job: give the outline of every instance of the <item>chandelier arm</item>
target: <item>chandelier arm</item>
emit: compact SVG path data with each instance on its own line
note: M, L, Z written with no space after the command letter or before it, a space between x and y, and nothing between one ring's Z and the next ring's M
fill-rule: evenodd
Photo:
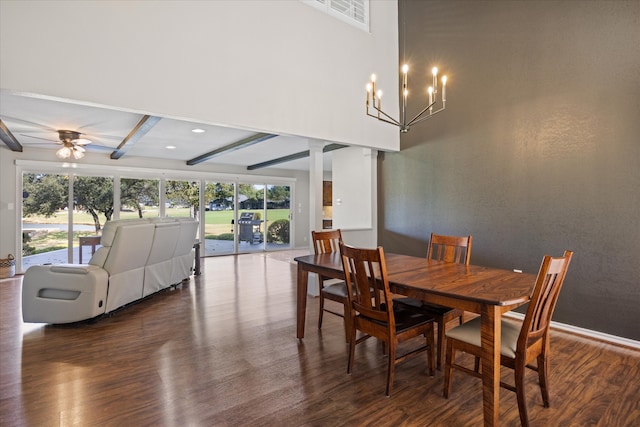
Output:
M418 119L420 119L421 116L434 105L435 105L436 102L435 101L428 105L421 111L412 119L405 125L410 126L413 124L416 123Z
M373 115L373 117L375 117L382 121L386 121L385 122L394 124L398 126L400 126L403 124L398 121L394 119L382 110L376 107L373 107L374 109L386 117L388 120L383 119L377 116Z
M423 121L431 118L438 113L439 113L445 110L445 108L442 108L438 110L434 112L433 112L427 116L418 119L419 116L418 116L411 121L407 126L409 126Z
M397 126L401 126L401 124L392 119L390 120L384 119L386 118L378 117L377 115L371 114L368 112L367 111L367 115L371 117L376 118L377 120ZM394 121L391 121L392 120Z
M377 115L369 113L369 106L367 103L366 114L369 116L377 119L384 122L398 126L399 126L403 125L391 117L379 108L373 105L373 109L377 111L378 113ZM389 120L380 117L380 114L382 114L388 118Z
M377 119L384 122L392 124L397 126L401 126L402 124L387 114L382 110L376 106L372 107L379 113L377 115L369 113L368 106L366 111L367 115L368 115ZM380 117L380 114L384 115L387 119Z

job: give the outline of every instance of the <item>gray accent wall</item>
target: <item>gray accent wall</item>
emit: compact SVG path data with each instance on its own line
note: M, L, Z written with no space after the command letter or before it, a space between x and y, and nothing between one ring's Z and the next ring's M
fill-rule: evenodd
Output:
M559 322L640 341L640 1L399 1L400 62L409 62L410 113L419 111L426 101L427 71L435 64L448 73L447 110L401 135L401 152L379 155L379 242L389 251L424 256L430 232L474 236L471 263L536 273L544 254L561 255L566 248L575 252L553 319Z

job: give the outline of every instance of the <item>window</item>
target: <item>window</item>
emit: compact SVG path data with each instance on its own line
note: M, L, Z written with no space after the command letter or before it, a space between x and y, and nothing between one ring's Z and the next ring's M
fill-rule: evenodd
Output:
M369 31L369 0L301 0L305 3L321 10L328 14L340 19L366 31Z

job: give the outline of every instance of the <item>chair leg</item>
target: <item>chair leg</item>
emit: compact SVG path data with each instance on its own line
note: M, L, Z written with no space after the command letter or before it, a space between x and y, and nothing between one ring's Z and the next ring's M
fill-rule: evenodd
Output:
M319 307L318 328L319 329L321 329L323 320L324 306L324 298L322 294L322 291L320 291L320 295L319 296L320 300Z
M349 354L347 370L347 374L351 374L353 366L355 352L356 342L356 330L354 326L352 325L350 329L349 350Z
M349 312L348 301L345 301L344 305L343 306L343 314L345 333L345 339L348 344L350 338L351 324L351 317Z
M445 344L444 346L445 338L445 329L446 325L443 318L439 318L437 323L438 327L438 331L437 354L437 369L442 371L442 363L444 359L445 355Z
M396 349L397 344L394 339L389 342L388 369L387 381L386 392L386 397L390 396L393 384L395 367Z
M549 400L548 381L548 361L544 354L540 354L537 359L538 369L539 382L543 401L543 406L547 408L550 406Z
M525 395L524 380L526 366L525 362L521 363L518 361L515 366L515 384L517 400L520 418L522 427L528 427L528 418Z
M451 340L447 340L446 345L446 355L444 371L444 375L443 396L448 399L450 393L452 376L453 372L453 364L455 360L455 350L453 346L453 342Z

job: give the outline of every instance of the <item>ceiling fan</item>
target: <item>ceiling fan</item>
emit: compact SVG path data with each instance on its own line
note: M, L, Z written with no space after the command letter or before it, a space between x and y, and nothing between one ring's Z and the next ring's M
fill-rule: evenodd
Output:
M84 157L87 150L85 147L90 143L93 151L107 151L112 152L115 148L105 145L95 144L95 139L89 139L87 134L76 130L60 129L47 125L14 117L12 117L2 114L2 120L6 123L9 128L13 128L15 133L25 138L47 141L46 146L50 147L52 142L62 146L56 152L56 156L61 159L68 159L72 157L75 159L80 159ZM105 135L96 136L98 140L111 139L119 141L120 137ZM44 146L44 144L36 144L29 142L29 146ZM57 141L53 136L54 132L58 137ZM93 125L86 125L81 128L88 127ZM42 136L36 136L41 133ZM44 134L48 135L43 138Z
M63 159L67 159L72 156L76 159L80 159L84 157L86 149L83 147L93 142L91 140L81 137L82 134L76 131L66 130L57 130L60 140L59 144L63 145L60 149L56 151L56 157Z

